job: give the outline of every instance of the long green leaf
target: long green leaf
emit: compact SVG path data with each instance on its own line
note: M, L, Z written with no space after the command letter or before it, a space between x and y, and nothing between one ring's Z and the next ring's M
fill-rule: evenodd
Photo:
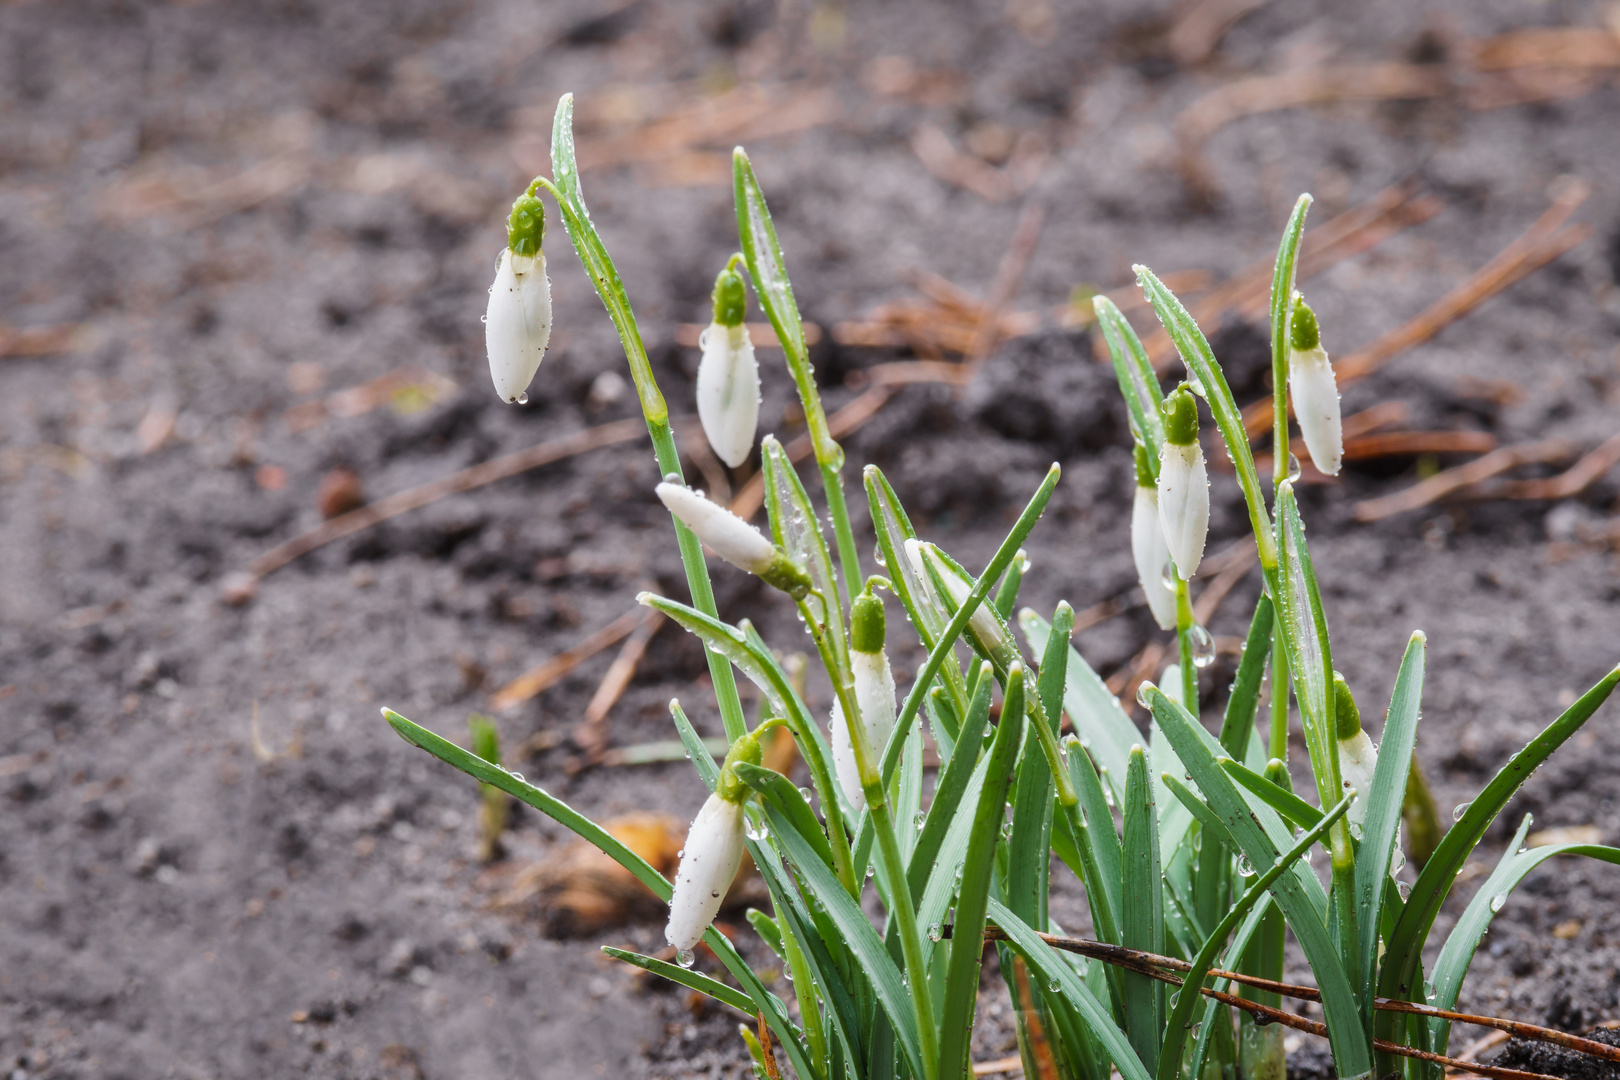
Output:
M1273 895L1296 936L1317 979L1337 1071L1344 1077L1358 1077L1371 1068L1370 1050L1355 993L1326 924L1326 903L1319 882L1304 863L1295 862L1272 886ZM1212 810L1218 815L1254 867L1272 865L1292 844L1292 836L1277 816L1262 804L1248 803L1216 760L1209 744L1214 740L1184 709L1154 687L1149 694L1153 714Z
M1123 795L1122 778L1126 775L1130 748L1142 738L1116 697L1076 649L1071 646L1066 663L1066 680L1063 703L1083 746L1100 770L1107 770L1103 782L1113 788L1113 796L1117 799ZM1036 612L1026 607L1019 613L1019 625L1031 649L1039 656L1045 653L1050 625Z
M1224 713L1219 741L1229 756L1239 761L1244 760L1251 736L1254 732L1260 690L1263 683L1268 660L1274 620L1274 609L1269 597L1262 593L1256 605Z
M968 1052L982 956L982 939L996 848L1013 771L1023 740L1025 715L1023 669L1015 663L1005 693L1001 718L988 758L988 771L975 808L958 898L944 1002L940 1015L940 1063L938 1075L942 1080L956 1080L968 1074Z
M989 921L1008 935L1009 942L1029 965L1035 977L1049 986L1055 983L1062 999L1078 1012L1086 1028L1110 1058L1123 1080L1147 1080L1151 1077L1126 1036L1118 1027L1108 1009L1067 960L1005 906L992 898L988 907Z
M1235 468L1245 499L1263 571L1273 572L1277 562L1274 538L1243 420L1223 373L1205 337L1195 321L1176 297L1147 267L1134 266L1140 285L1187 367L1204 387L1204 395Z
M718 782L719 767L701 737L695 730L676 699L672 699L669 708L683 746L704 784L712 794Z
M611 957L699 992L737 1010L752 1019L756 1011L751 999L737 990L693 970L637 953L604 945L602 952Z
M1122 909L1121 932L1124 946L1162 955L1165 935L1162 901L1160 856L1156 812L1152 799L1149 765L1143 748L1135 746L1129 760L1123 816L1123 850L1126 854L1123 870L1122 894L1132 899ZM1126 1028L1133 1044L1147 1069L1158 1070L1160 1036L1163 1019L1163 984L1141 973L1126 971L1124 975Z
M834 868L833 857L825 835L811 808L795 785L786 777L770 769L745 762L737 762L732 766L739 779L759 793L812 848L830 870Z
M673 886L652 866L616 838L554 796L490 763L385 707L383 717L404 740L486 784L500 788L575 833L627 869L661 900L668 902ZM793 1036L793 1025L780 998L767 991L724 935L711 926L702 938L743 987L757 1012L763 1012L775 1036L784 1043L794 1068L805 1077L820 1077Z
M1160 452L1164 439L1164 423L1162 413L1163 395L1158 376L1139 337L1115 304L1104 295L1092 298L1098 325L1102 331L1129 414L1148 452L1148 463L1155 480L1158 474Z
M827 601L822 620L837 657L846 656L843 611L830 553L819 523L819 518L804 486L781 444L773 434L762 439L761 450L766 507L774 542L808 570L816 592Z
M1302 194L1297 200L1279 245L1270 297L1270 321L1273 380L1276 400L1286 405L1288 365L1291 346L1290 327L1298 257L1307 213L1313 200L1309 194ZM1288 423L1286 406L1274 416L1275 430L1281 433L1274 449L1274 471L1280 476L1286 467L1287 427Z
M1363 940L1363 999L1371 999L1376 984L1375 965L1381 910L1394 849L1398 842L1403 801L1420 712L1425 666L1425 638L1421 631L1411 636L1394 686L1382 736L1381 748L1369 791L1359 794L1368 804L1356 866L1355 889Z
M1255 773L1242 763L1223 757L1217 761L1239 784L1262 800L1296 827L1307 828L1313 827L1322 817L1321 811L1302 800L1290 791Z
M908 879L914 898L920 905L931 873L940 863L939 853L977 766L979 745L988 720L991 702L991 680L985 677L980 682L961 730L963 739L958 745L962 752L954 754L939 775L934 795L908 865Z
M1619 667L1615 668L1510 759L1465 810L1446 834L1420 873L1398 921L1386 941L1386 949L1377 984L1379 996L1416 1000L1410 995L1421 990L1421 950L1446 895L1469 856L1504 805L1550 754L1575 733L1609 697L1620 680ZM1377 1028L1380 1038L1393 1031L1395 1024L1381 1013ZM1380 1061L1380 1068L1395 1069L1395 1063Z

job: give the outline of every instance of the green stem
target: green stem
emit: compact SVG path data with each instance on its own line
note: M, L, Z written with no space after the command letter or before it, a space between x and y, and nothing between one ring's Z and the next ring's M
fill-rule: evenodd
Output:
M938 1031L934 1020L927 965L903 857L881 775L865 737L864 726L852 686L841 676L827 635L810 616L808 605L801 599L800 608L830 676L849 732L858 774L877 843L879 867L901 945L907 981L917 1019L924 1068L929 1070L927 1080L936 1080L938 1072ZM858 899L861 868L856 868L855 886L850 893ZM837 813L836 804L830 804L828 818Z
M1273 629L1271 687L1271 712L1268 757L1286 762L1288 753L1290 674L1283 635L1284 631L1279 622Z
M624 287L588 216L575 207L573 200L550 181L539 177L536 182L554 197L569 236L617 330L636 388L654 449L660 477L682 476L678 451L669 422L668 407L658 387ZM701 545L695 534L672 515L681 558L695 608L707 615L717 616L717 607ZM732 743L748 730L730 661L706 649L706 656L727 740Z
M1196 622L1190 601L1189 582L1181 578L1178 572L1176 589L1177 609L1177 634L1179 649L1179 670L1184 707L1195 717L1200 716L1197 670L1194 656L1192 635Z

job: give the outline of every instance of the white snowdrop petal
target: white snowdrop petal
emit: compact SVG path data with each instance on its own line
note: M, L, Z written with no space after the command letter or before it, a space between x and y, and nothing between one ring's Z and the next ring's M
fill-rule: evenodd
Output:
M1202 557L1207 535L1209 515L1209 488L1203 450L1197 442L1181 445L1166 441L1162 450L1158 492L1160 520L1166 546L1182 579L1191 580Z
M1314 464L1323 474L1336 475L1340 470L1343 452L1341 409L1334 373L1326 352L1319 346L1315 348L1295 351L1291 354L1288 380L1290 396L1302 436Z
M658 485L656 492L666 508L692 530L704 544L725 561L752 573L762 573L771 566L777 555L774 545L756 529L728 510L683 485L665 482Z
M517 255L507 248L502 254L490 295L485 321L487 354L492 379L497 393L504 401L515 402L524 394L542 361L551 329L551 296L543 253L533 257Z
M694 947L717 914L739 868L744 848L744 821L742 805L711 794L694 819L689 829L674 883L665 938L679 950L688 950Z
M1348 820L1358 825L1364 823L1372 794L1372 781L1377 762L1377 751L1364 729L1349 738L1338 740L1341 777L1346 793L1353 787L1360 795L1347 812Z
M697 402L699 418L707 438L716 455L729 466L736 467L746 461L753 447L760 403L760 377L754 350L745 325L730 328L712 322L702 333L699 342L702 353L697 376Z
M1164 568L1169 556L1159 515L1159 498L1157 488L1137 485L1131 524L1132 552L1140 583L1150 611L1160 629L1171 630L1177 626L1176 593L1164 584Z
M886 746L896 719L896 689L891 667L885 649L875 653L852 651L850 655L854 694L860 713L866 751L871 762L876 765ZM830 742L837 780L848 801L857 812L865 808L866 804L848 724L840 702L835 697L829 723Z
M829 722L829 739L836 778L840 787L851 806L858 814L866 805L848 725L840 702L835 696Z

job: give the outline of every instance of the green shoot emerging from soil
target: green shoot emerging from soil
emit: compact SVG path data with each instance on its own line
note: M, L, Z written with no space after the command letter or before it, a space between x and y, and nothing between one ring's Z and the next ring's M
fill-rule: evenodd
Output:
M745 1039L762 1075L773 1042L801 1080L964 1080L985 941L997 943L1027 1077L1144 1080L1284 1080L1283 1025L1327 1036L1338 1076L1440 1080L1457 997L1475 948L1512 889L1548 856L1569 853L1620 863L1620 849L1581 844L1519 851L1529 818L1426 972L1422 957L1442 901L1495 817L1536 767L1598 710L1620 679L1615 669L1525 746L1438 836L1426 787L1413 768L1425 662L1423 633L1410 635L1374 748L1352 690L1334 670L1328 620L1294 490L1289 406L1315 463L1336 472L1339 442L1338 393L1316 316L1293 287L1309 196L1300 197L1279 245L1271 302L1276 472L1266 491L1222 367L1192 317L1149 268L1137 267L1139 284L1186 364L1185 380L1166 394L1133 329L1105 297L1094 300L1136 440L1132 550L1153 617L1176 637L1177 661L1137 696L1152 717L1145 737L1070 642L1075 613L1063 602L1048 617L1016 603L1029 564L1020 550L1059 482L1055 463L987 565L977 574L917 535L890 482L872 465L862 475L881 576L867 576L855 542L841 448L828 427L775 228L746 154L734 153L734 188L740 252L719 271L697 393L706 435L728 464L741 464L753 449L760 377L743 321L748 286L770 322L803 408L819 480L819 505L773 436L759 443L769 529L758 529L686 486L670 422L621 280L585 208L574 157L571 96L556 110L551 179L537 178L518 201L502 265L501 334L491 337L491 370L503 399L523 402L550 328L540 193L549 195L619 334L652 442L690 592L686 601L644 593L638 598L702 639L730 753L718 765L677 706L676 731L710 796L692 826L674 885L603 829L500 765L492 730L475 726L472 753L385 709L385 718L407 740L478 779L492 820L513 795L596 845L668 902L675 963L610 948L609 954L715 998L759 1024ZM1202 559L1209 514L1205 413L1239 480L1264 581L1230 695L1218 717L1200 703L1198 674L1215 659L1212 638L1195 620L1188 590ZM830 716L812 714L794 680L748 621L721 618L700 544L791 597L834 692ZM792 982L784 1000L710 924L746 850L774 907L749 921ZM1048 911L1052 854L1084 885L1096 941L1067 939ZM760 734L778 726L791 734L809 772L808 791L761 763ZM928 658L898 702L887 647L895 631L916 635ZM1287 761L1293 698L1315 792L1294 792ZM1403 809L1425 833L1415 885L1399 881ZM1282 985L1284 936L1291 933L1314 973L1315 990ZM733 674L739 672L763 693L764 720L748 729ZM941 761L931 799L923 800L924 722ZM1283 993L1320 1001L1322 1024L1279 1010ZM698 972L693 949L701 940L731 979ZM1326 885L1311 866L1313 850L1326 853ZM874 926L870 891L885 914Z

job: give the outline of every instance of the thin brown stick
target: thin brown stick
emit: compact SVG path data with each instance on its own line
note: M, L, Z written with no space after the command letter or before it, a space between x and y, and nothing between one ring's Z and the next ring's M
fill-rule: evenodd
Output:
M1569 442L1556 439L1501 448L1460 466L1444 470L1412 486L1389 495L1359 502L1352 514L1357 521L1372 522L1430 505L1440 499L1516 467L1565 459L1575 451Z
M1620 434L1616 434L1584 456L1567 471L1546 479L1510 482L1491 494L1498 498L1526 500L1555 500L1573 497L1600 479L1620 461Z
M583 719L573 732L573 741L583 754L580 766L597 763L607 748L608 736L606 721L609 714L631 681L650 641L662 623L663 615L654 609L646 608L635 628L628 636L586 707Z
M1374 1007L1379 1010L1406 1013L1493 1028L1515 1037L1550 1043L1607 1060L1620 1061L1620 1048L1549 1028L1501 1018L1465 1013L1397 999L1375 998ZM1133 970L1158 980L1180 984L1182 980L1166 973L1170 971L1188 972L1193 968L1189 961L1092 940L1041 934L1042 939L1051 947ZM1206 970L1206 978L1221 979L1256 989L1302 1000L1320 1002L1320 991L1312 987L1290 984L1217 968ZM993 927L986 927L986 940L1007 940L1003 931Z
M593 450L631 440L647 430L640 417L612 422L552 440L459 471L447 477L399 493L334 518L267 551L251 563L248 572L259 578L326 544L354 534L450 495L461 493Z
M1500 1044L1507 1041L1509 1037L1507 1033L1499 1030L1493 1030L1481 1038L1474 1041L1467 1046L1456 1056L1460 1061L1471 1061L1476 1060L1479 1054ZM1452 1071L1445 1074L1449 1079L1463 1075L1461 1072Z
M504 712L532 698L565 676L579 664L630 635L643 621L644 609L637 607L579 642L509 682L491 697L490 706L493 711Z
M1578 180L1564 184L1547 210L1492 260L1415 317L1334 364L1336 379L1340 388L1370 375L1398 354L1425 341L1487 299L1584 241L1590 230L1561 227L1591 192L1589 186ZM1252 440L1271 429L1274 401L1268 396L1244 409L1245 426Z
M1491 433L1472 431L1397 431L1365 435L1343 440L1343 459L1347 461L1427 453L1442 454L1487 453L1497 448L1498 440Z
M762 1051L767 1080L781 1080L778 1064L775 1059L774 1049L770 1030L763 1011L757 1013L758 1031L758 1038Z
M977 1077L1005 1073L1022 1073L1022 1059L1015 1055L987 1061L974 1063L972 1067L973 1075Z
M999 265L990 291L979 313L972 343L966 358L970 367L976 368L996 345L1000 334L1000 316L1016 294L1039 241L1041 224L1044 220L1044 211L1038 203L1030 202L1021 213L1013 237Z

